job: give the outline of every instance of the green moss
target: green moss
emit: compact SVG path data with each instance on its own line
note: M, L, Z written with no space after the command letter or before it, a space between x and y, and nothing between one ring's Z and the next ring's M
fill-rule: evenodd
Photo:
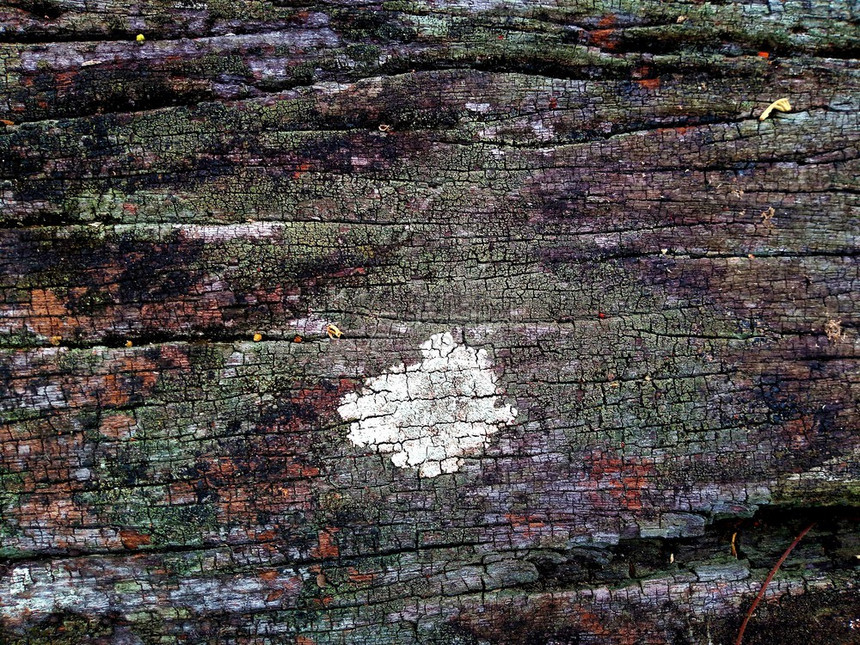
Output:
M276 6L271 2L256 0L244 0L240 2L235 2L231 0L207 0L206 4L211 18L215 20L248 21L276 20L291 15L293 12L287 8Z
M357 61L370 64L378 62L380 55L383 51L381 47L375 45L360 43L348 45L346 49L347 55L351 58Z
M18 530L17 526L10 524L7 519L7 514L10 509L14 509L20 507L25 482L22 474L2 467L0 467L0 538L13 536L17 534ZM3 557L11 557L12 554L6 553ZM0 540L0 546L2 546L2 540ZM14 549L10 550L14 552L18 550Z
M839 506L860 507L860 480L842 479L831 481L822 473L822 477L812 477L805 479L783 479L774 490L772 503L788 507L818 507Z
M38 346L48 344L48 339L33 332L28 329L21 329L13 332L0 333L0 346L5 347L18 348ZM8 413L4 411L4 415Z
M115 221L123 219L123 204L126 200L126 196L118 190L111 189L103 193L95 190L86 190L67 198L64 202L64 215L74 221L83 222L102 221Z
M209 54L184 64L177 69L176 73L183 75L190 75L213 76L221 74L229 74L242 77L253 78L253 72L245 63L241 56L237 55Z
M85 374L94 372L104 363L105 357L100 353L89 348L85 349L62 348L59 353L57 363L59 369L69 372L77 372Z
M80 504L105 507L112 524L122 528L130 528L150 537L150 542L140 548L156 548L162 546L187 546L203 544L206 534L211 534L217 527L216 507L211 503L165 506L169 497L166 489L158 486L110 487L107 481L103 481L101 490L77 494L74 499Z

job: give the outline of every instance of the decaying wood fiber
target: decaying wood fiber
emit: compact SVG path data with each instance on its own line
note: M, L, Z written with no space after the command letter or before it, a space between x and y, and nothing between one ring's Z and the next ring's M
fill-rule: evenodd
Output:
M851 0L713 2L416 0L386 2L15 0L0 6L0 643L619 643L730 643L772 565L806 525L817 522L777 573L746 632L744 643L851 643L859 635L860 491L857 222L860 125L860 13ZM758 119L765 107L784 97L792 109Z

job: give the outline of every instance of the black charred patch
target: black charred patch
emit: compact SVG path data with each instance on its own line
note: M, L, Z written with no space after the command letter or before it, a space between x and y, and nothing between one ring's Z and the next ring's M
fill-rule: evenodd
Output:
M20 0L16 3L10 3L32 14L37 18L56 19L63 15L66 11L60 2L49 0Z
M190 286L199 282L203 275L203 270L193 268L194 263L202 254L205 242L201 239L190 240L178 233L173 241L152 243L138 240L130 237L119 242L112 256L124 258L123 270L117 281L120 285L119 292L121 301L135 303L161 300L185 296Z
M519 643L525 645L543 645L547 643L557 643L561 645L577 645L583 642L583 636L588 632L577 625L577 617L568 609L563 608L561 601L549 601L536 606L521 608L509 607L503 604L485 606L481 615L460 615L449 624L451 635L465 643L485 642L494 643Z
M390 11L368 11L362 8L333 10L330 14L331 28L350 40L361 41L365 44L369 41L375 43L385 43L389 42L406 43L413 41L417 35L415 29L398 22L398 14Z

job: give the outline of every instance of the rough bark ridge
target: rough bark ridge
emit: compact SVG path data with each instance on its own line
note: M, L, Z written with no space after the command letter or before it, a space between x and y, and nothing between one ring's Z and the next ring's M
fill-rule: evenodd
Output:
M860 482L857 217L860 72L857 4L848 0L714 2L421 0L392 2L19 0L0 5L0 374L0 641L10 643L728 643L774 562L803 527L819 520L783 565L746 633L745 643L851 642L857 635ZM757 119L768 104L786 96L793 109Z

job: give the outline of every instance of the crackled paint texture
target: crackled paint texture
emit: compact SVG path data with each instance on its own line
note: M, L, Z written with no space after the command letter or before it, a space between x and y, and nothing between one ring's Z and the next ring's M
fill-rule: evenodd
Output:
M434 335L419 347L424 358L418 363L411 365L400 364L378 377L370 379L361 393L348 393L338 410L343 419L352 421L348 438L357 446L375 446L380 453L392 453L391 460L398 468L418 467L419 476L430 477L457 471L463 464L461 456L482 447L501 426L515 422L517 411L513 406L501 402L494 372L485 349L479 350L457 343L449 332Z
M769 571L802 529L818 520L775 576L747 631L743 644L856 643L860 554L860 269L856 221L860 206L860 71L855 0L646 0L305 2L0 0L0 619L0 643L25 644L184 643L346 645L730 643ZM784 96L793 109L758 120L767 105Z

